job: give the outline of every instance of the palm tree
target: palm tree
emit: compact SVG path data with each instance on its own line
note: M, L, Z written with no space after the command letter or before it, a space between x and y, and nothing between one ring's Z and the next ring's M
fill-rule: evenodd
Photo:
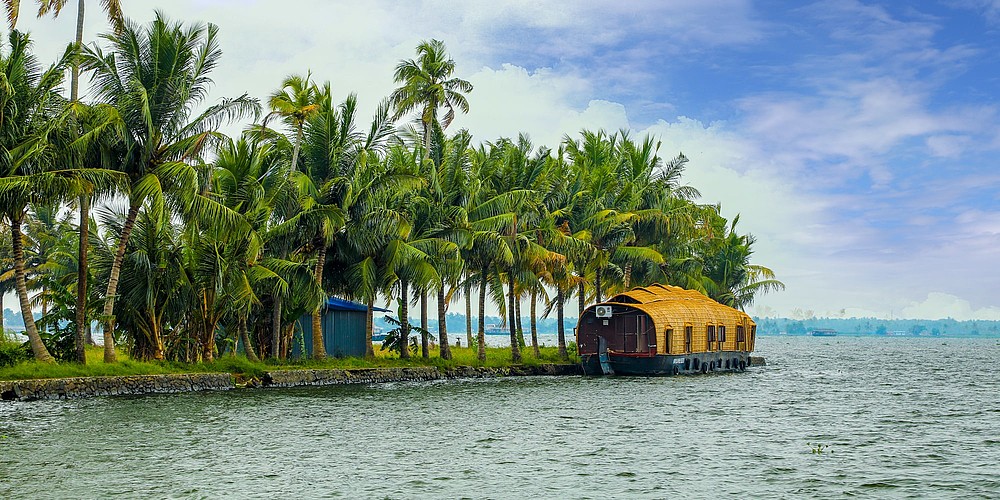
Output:
M222 203L245 218L255 234L249 239L242 237L226 239L225 250L229 256L223 290L227 313L234 320L227 331L236 331L249 359L258 360L247 330L248 318L254 308L260 305L260 294L279 296L287 291L290 279L285 277L302 270L299 264L266 255L264 245L248 245L244 243L255 239L266 240L277 208L287 202L286 198L293 193L290 182L272 145L249 140L245 137L236 141L227 140L219 151L212 173L212 192L221 198ZM272 339L272 355L277 351Z
M708 254L705 256L704 271L709 296L718 302L741 310L753 303L757 295L785 289L785 285L775 278L775 273L766 267L749 263L753 252L752 247L756 240L751 234L741 235L735 231L740 217L737 215L719 237L709 242ZM725 224L725 220L716 215L715 224Z
M64 145L61 143L62 161L77 168L101 168L115 163L116 145L122 140L122 120L116 109L107 105L88 106L75 100L69 103L69 112L66 118L66 126L62 128ZM84 345L89 339L90 322L87 317L88 299L90 204L93 193L82 193L79 198L80 222L78 228L76 298L74 321L76 325L77 344L77 362L86 363Z
M50 139L59 123L56 117L66 103L56 92L62 80L62 72L70 55L69 51L45 72L39 70L34 58L28 51L29 37L14 30L9 37L10 52L6 56L0 55L0 75L6 83L0 93L0 176L0 212L10 225L16 285L28 337L36 359L48 362L54 360L41 341L31 310L25 278L24 253L22 226L28 205L32 203L46 204L58 201L69 195L77 195L91 189L105 191L114 184L116 177L104 171L90 169L68 170L56 170L51 168L55 154Z
M163 326L171 319L167 315L185 287L186 275L181 257L183 253L180 229L161 211L150 210L148 205L138 216L129 242L128 253L122 264L123 274L122 284L123 291L116 307L120 317L119 327L131 341L131 355L137 359L165 360L167 355L167 343ZM113 221L106 225L110 231L120 233L125 216L121 212L113 214Z
M295 137L291 162L291 171L298 170L298 161L305 123L320 110L319 100L323 97L322 91L311 81L311 73L307 73L305 77L298 75L289 75L282 83L281 88L270 95L267 103L273 111L269 116L274 115L280 116L294 132Z
M156 18L145 28L126 20L120 32L102 35L113 49L107 55L99 47L86 47L82 56L84 68L94 71L94 89L99 100L116 108L124 121L125 137L121 169L129 178L129 208L109 278L103 314L105 321L104 330L105 362L114 362L114 308L122 259L139 210L147 200L152 200L154 209L163 209L163 192L165 187L185 194L179 198L185 209L212 211L220 223L235 224L233 215L210 200L196 195L197 172L187 163L197 159L204 147L217 139L216 129L224 122L253 115L259 111L259 103L245 95L210 106L199 115L193 116L192 111L205 97L211 82L209 75L221 56L218 40L218 28L211 24L198 24L185 28L181 24L168 21L162 13L156 12Z
M61 103L56 90L62 79L61 72L66 63L65 57L43 73L38 70L34 56L28 52L30 43L27 35L13 30L9 37L9 53L5 56L0 52L0 72L6 85L0 92L0 170L3 176L0 180L0 209L3 217L10 226L15 284L29 341L35 358L49 363L55 361L41 340L31 310L25 276L24 240L21 228L28 204L39 199L42 193L38 190L45 182L54 183L52 178L44 179L41 170L45 160L43 148L54 125L53 121Z
M472 84L465 80L453 77L455 66L454 60L448 57L443 41L433 40L419 42L416 48L418 58L399 61L395 71L394 78L395 82L402 85L391 93L389 98L395 112L392 119L396 120L413 111L419 111L423 138L425 155L429 156L431 152L431 138L435 124L439 124L442 130L447 129L454 118L456 109L467 114L470 106L465 95L473 90ZM440 107L446 110L442 121L437 120Z
M90 197L87 193L80 197L79 247L78 251L79 275L77 283L76 324L77 333L79 337L87 326L85 315L87 295L87 275L88 271L87 254L89 225ZM119 0L101 0L101 5L107 17L116 31L121 29L124 19ZM69 0L38 0L39 8L37 15L40 18L49 14L56 18ZM82 45L85 14L85 0L78 0L75 46L79 49ZM78 101L80 65L74 61L71 66L70 101ZM5 5L11 30L15 27L19 11L20 0L5 0ZM78 362L86 362L83 346L79 345L77 349Z

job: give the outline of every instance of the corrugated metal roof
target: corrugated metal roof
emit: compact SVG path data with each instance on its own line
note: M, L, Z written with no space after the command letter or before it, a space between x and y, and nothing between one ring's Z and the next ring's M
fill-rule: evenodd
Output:
M331 297L327 299L326 307L327 309L338 310L361 311L367 311L367 305L357 303L336 297ZM390 312L389 310L377 307L372 307L373 311L380 312Z

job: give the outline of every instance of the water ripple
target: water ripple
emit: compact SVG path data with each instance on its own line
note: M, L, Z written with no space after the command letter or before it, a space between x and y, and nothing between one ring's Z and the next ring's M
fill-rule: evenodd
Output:
M508 498L512 497L643 498L727 496L772 497L1000 497L996 464L1000 462L1000 379L992 368L1000 364L1000 346L993 341L967 340L837 338L828 340L766 337L757 342L769 365L740 375L664 378L518 378L211 393L0 404L0 497L325 498Z

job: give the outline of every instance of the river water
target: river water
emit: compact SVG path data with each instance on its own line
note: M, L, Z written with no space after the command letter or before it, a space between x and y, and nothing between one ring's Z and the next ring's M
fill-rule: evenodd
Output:
M756 353L767 357L768 365L737 374L660 378L543 377L181 394L22 403L0 402L0 498L221 498L546 498L867 497L998 498L1000 487L1000 339L762 337Z

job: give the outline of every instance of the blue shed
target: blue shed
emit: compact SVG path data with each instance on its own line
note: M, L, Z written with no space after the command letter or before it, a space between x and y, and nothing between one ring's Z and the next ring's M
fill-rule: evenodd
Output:
M330 297L321 311L321 325L328 356L341 357L352 356L363 357L366 352L366 340L365 335L367 306L335 297ZM306 314L297 320L297 327L292 343L291 357L301 357L303 348L307 357L312 356L312 314ZM373 311L388 312L387 309L373 308Z

